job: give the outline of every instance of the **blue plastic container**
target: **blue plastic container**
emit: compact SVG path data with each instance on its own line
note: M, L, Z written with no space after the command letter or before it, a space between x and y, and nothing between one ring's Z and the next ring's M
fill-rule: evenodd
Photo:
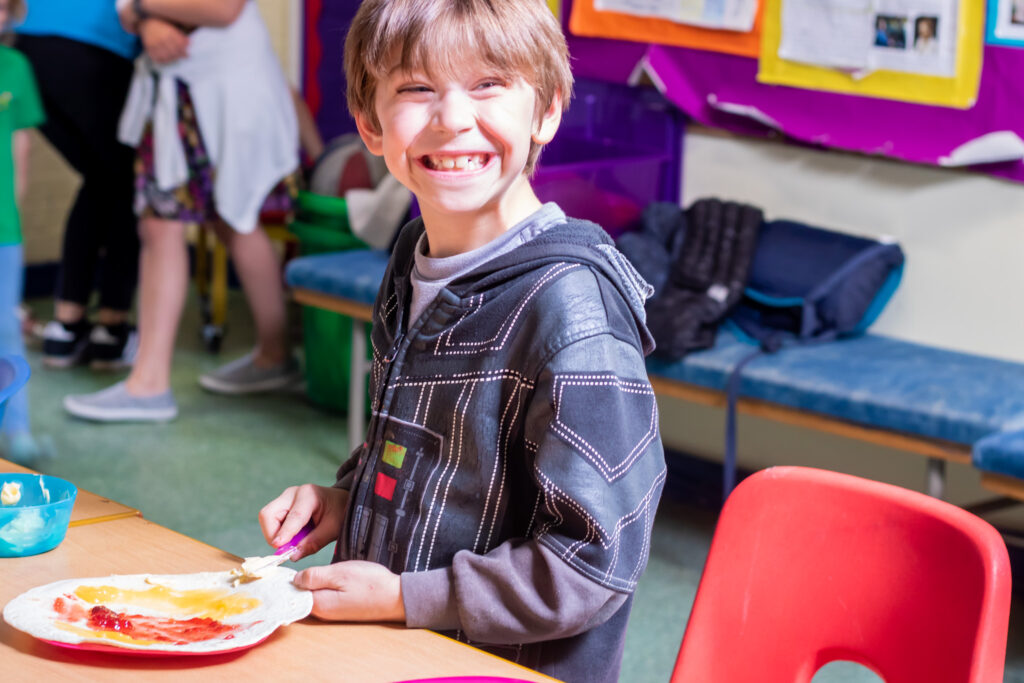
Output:
M6 405L9 398L13 396L28 380L31 371L26 361L18 355L0 357L0 424L2 424Z
M48 475L21 473L0 473L0 484L20 484L20 501L11 505L0 505L0 557L21 557L39 554L55 548L65 537L78 488L68 481Z

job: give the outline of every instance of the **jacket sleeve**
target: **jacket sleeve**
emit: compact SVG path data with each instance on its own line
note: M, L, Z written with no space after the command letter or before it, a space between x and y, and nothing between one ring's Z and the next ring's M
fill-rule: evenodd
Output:
M647 562L651 527L665 477L665 465L657 424L657 408L637 346L602 331L576 339L556 353L541 371L527 412L524 429L525 456L531 465L536 492L533 515L528 538L507 541L481 556L465 550L456 554L451 567L401 575L408 626L462 630L473 640L491 643L524 643L565 637L589 630L612 616L632 593Z

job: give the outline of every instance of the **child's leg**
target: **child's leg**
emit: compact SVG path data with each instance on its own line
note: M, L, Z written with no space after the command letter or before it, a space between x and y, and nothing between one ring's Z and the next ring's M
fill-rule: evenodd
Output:
M13 354L24 357L25 351L16 309L21 300L23 276L22 244L0 246L0 356ZM0 431L11 435L24 434L29 431L27 387L23 389L9 399Z
M255 322L257 342L253 355L253 363L259 367L279 366L289 358L286 311L283 287L280 272L281 266L280 261L266 232L259 228L246 234L236 232L221 220L214 225L217 235L228 247L235 269L240 279Z
M139 351L128 379L99 392L64 397L64 407L70 414L83 419L104 422L131 421L169 421L179 414L170 387L170 373L177 330L184 304L188 278L187 250L184 238L185 224L180 221L147 217L140 221L141 252L140 256Z
M139 396L150 396L167 391L170 386L170 373L178 326L184 305L188 281L188 258L185 240L185 224L179 221L148 217L140 221L141 250L140 254L139 321L139 350L131 372L126 381L128 393Z
M212 392L224 394L249 394L289 389L302 378L296 359L290 353L287 334L286 313L279 260L266 233L260 228L248 234L238 233L222 222L213 228L227 245L245 292L256 324L257 342L253 352L200 376L199 382L202 387Z

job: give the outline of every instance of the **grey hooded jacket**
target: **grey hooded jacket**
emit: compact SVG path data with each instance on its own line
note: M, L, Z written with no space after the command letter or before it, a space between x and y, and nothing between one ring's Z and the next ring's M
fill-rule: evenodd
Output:
M647 563L651 528L666 473L655 400L642 359L654 346L644 323L643 301L651 290L597 225L570 219L449 284L415 321L406 321L415 244L423 230L421 221L411 222L400 235L374 308L371 384L373 411L366 442L339 469L337 486L351 490L347 521L337 545L335 558L377 561L400 574L408 626L435 629L565 681L617 681L632 593Z

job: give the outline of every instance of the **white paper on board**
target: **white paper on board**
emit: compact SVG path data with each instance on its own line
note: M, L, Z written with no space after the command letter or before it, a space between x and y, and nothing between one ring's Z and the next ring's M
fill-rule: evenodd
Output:
M957 38L956 27L960 0L782 0L782 36L778 56L787 60L843 70L856 79L880 69L934 76L954 77L956 69Z
M950 154L939 159L939 165L949 167L958 167L989 163L1011 161L1024 159L1024 141L1015 133L1010 130L991 132L973 139L955 148Z
M707 99L709 106L717 110L751 119L773 129L782 131L782 128L778 121L766 114L756 107L749 105L745 105L720 101L714 93L708 95Z
M594 0L594 8L599 11L608 11L639 16L666 19L677 23L693 25L709 28L748 32L752 29L758 8L758 0Z

